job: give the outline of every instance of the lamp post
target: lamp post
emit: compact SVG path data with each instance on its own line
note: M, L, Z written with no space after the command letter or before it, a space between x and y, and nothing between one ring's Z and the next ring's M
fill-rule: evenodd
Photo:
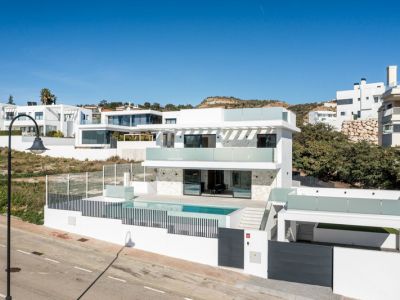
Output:
M9 131L8 154L8 175L7 204L7 270L6 268L7 276L7 291L6 300L11 300L12 298L10 293L11 287L11 278L10 274L11 268L10 266L11 262L11 253L10 249L11 239L11 157L12 159L11 152L11 136L12 128L14 121L21 117L26 117L30 119L34 122L36 131L36 136L34 140L33 144L30 148L26 149L29 150L33 153L38 154L42 153L48 149L44 146L42 141L39 135L39 128L35 120L31 116L24 114L20 114L13 118L9 126Z

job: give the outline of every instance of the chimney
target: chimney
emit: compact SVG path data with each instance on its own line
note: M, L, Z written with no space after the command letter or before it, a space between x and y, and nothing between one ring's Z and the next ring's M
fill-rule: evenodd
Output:
M390 88L397 86L397 65L387 66L387 86Z
M366 78L361 78L360 86L361 85L367 84L366 83Z

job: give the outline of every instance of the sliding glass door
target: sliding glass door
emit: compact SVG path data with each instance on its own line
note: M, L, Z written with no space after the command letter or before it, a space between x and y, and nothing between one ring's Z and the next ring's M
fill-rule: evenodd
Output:
M232 179L233 197L242 198L251 198L251 171L232 171Z
M183 194L188 195L201 195L201 171L199 170L184 170L183 187Z

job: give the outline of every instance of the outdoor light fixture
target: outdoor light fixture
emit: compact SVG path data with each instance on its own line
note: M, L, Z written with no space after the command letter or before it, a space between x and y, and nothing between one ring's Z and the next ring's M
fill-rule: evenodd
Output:
M43 142L39 136L39 128L35 119L30 116L26 114L20 114L15 116L10 123L9 127L8 140L9 138L8 147L8 167L7 180L8 184L7 188L7 265L6 269L7 275L7 294L5 298L7 300L12 300L11 291L11 253L10 249L11 243L11 172L11 161L12 157L11 152L11 135L13 123L20 117L25 117L32 120L35 125L36 132L36 136L32 145L28 150L36 154L40 154L47 150L43 144Z
M35 138L33 143L31 147L26 150L28 150L35 154L41 154L47 150L48 150L44 145L42 139L37 135Z

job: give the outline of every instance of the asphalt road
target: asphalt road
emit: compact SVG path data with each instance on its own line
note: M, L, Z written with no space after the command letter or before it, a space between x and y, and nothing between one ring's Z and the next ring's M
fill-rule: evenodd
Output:
M22 222L18 220L13 220L12 241L12 267L21 268L19 272L12 273L12 295L15 300L38 299L184 299L289 299L297 298L332 299L332 292L323 288L260 279L235 272L188 262L129 248L125 248L92 239L85 241L77 241L82 237ZM4 271L6 262L6 250L5 245L6 237L5 218L0 216L0 268ZM0 300L6 293L6 272L0 272Z

